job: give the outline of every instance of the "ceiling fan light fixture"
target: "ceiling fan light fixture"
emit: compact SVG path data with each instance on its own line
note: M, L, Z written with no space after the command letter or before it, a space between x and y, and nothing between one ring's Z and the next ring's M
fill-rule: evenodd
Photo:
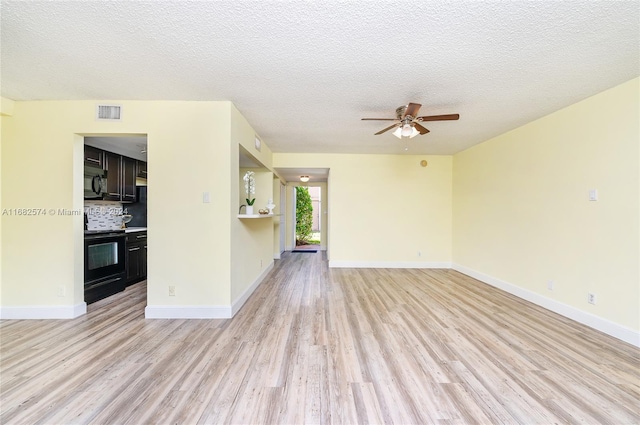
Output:
M300 176L300 181L305 183L309 181L310 179L310 177L308 176Z
M397 127L395 131L392 134L396 137L400 139L403 138L412 138L420 134L418 130L413 126L409 123L406 123L401 126Z
M392 133L396 138L412 138L418 135L423 135L429 133L429 130L422 125L424 122L458 120L460 118L459 114L432 115L426 116L419 116L418 113L422 105L415 103L409 103L408 105L400 107L396 109L396 118L362 118L362 120L394 121L397 122L373 134L380 135L390 130L395 129Z
M401 136L404 137L410 137L412 134L412 130L414 129L411 125L411 124L407 122L402 127Z

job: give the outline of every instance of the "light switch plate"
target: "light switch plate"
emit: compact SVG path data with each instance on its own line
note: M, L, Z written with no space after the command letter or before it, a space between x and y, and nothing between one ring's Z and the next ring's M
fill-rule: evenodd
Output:
M597 201L598 199L598 193L597 189L590 189L589 192L589 201Z
M203 192L203 203L210 203L210 192Z

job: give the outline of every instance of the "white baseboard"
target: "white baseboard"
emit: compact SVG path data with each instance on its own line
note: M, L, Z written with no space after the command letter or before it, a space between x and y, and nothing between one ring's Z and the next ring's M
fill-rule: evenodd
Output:
M485 274L461 265L453 263L452 268L457 271L523 299L597 330L640 348L640 333L634 330L602 318L592 314L533 292L510 283Z
M87 313L87 306L86 302L83 302L74 306L74 313L73 311L74 316L72 317L78 317Z
M25 306L7 307L9 306L0 307L0 319L68 319L72 319L80 316L86 314L87 308L87 304L83 302L79 304L71 306Z
M274 261L271 262L256 279L232 304L231 308L232 316L234 316L242 307L248 299L258 287L262 282L268 274L274 267Z
M222 305L216 306L186 305L166 306L147 306L145 309L145 319L225 319L232 318L240 309L261 283L274 266L274 262L272 261L248 288L229 306Z
M329 261L329 267L332 268L404 268L408 269L413 268L423 269L436 268L451 268L451 262L387 262L365 261Z

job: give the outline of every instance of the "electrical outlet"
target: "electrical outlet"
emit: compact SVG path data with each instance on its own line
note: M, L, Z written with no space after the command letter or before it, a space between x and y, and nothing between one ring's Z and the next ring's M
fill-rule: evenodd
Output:
M60 297L65 297L65 293L66 293L65 287L61 285L61 286L58 287L57 292L57 296Z
M555 290L554 289L555 282L552 280L548 280L547 283L547 289L551 291Z
M417 254L418 257L422 256L421 255L421 251L418 251Z
M175 296L176 294L175 290L175 286L169 286L169 296Z
M587 299L588 303L596 305L596 295L593 293L588 293L588 297Z

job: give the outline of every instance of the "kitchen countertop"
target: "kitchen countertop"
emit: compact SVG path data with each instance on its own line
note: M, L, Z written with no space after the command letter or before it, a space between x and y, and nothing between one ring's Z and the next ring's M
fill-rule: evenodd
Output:
M125 233L128 233L146 231L147 229L147 227L129 227L125 229Z

